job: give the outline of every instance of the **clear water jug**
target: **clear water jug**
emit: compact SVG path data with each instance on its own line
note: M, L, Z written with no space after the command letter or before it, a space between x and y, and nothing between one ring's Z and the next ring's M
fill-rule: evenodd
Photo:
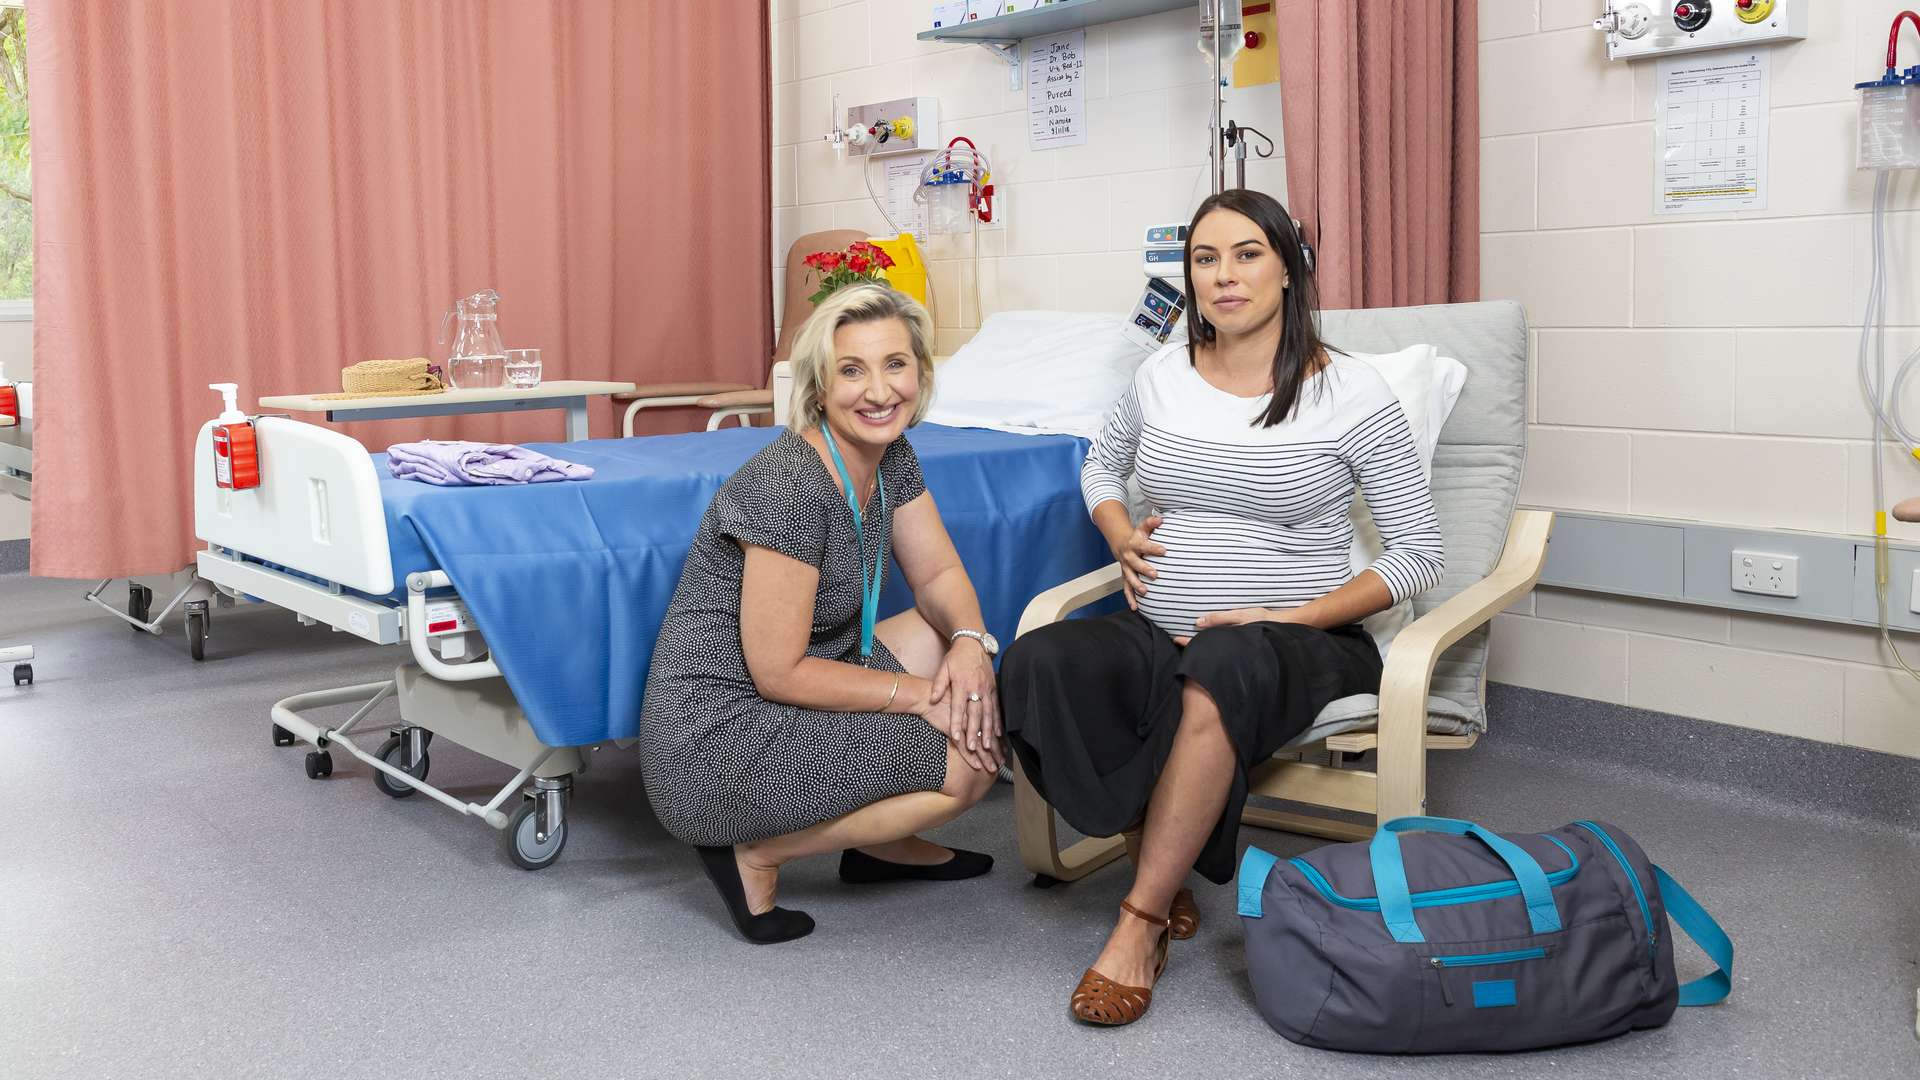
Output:
M447 325L457 318L452 347L447 358L448 382L455 389L497 389L506 385L505 350L498 330L496 308L501 297L493 290L489 289L455 301L454 310L447 312L443 319L441 343L445 343Z

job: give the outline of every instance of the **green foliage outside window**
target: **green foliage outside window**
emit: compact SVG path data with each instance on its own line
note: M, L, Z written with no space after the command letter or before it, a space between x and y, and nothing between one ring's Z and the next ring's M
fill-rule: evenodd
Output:
M33 292L33 240L26 42L26 12L18 7L0 8L0 299L31 299Z

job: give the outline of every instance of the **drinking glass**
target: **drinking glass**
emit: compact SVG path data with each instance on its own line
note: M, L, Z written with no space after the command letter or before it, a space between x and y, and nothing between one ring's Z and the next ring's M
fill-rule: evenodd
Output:
M507 386L517 389L530 389L539 386L542 376L541 350L536 348L506 350L505 366Z

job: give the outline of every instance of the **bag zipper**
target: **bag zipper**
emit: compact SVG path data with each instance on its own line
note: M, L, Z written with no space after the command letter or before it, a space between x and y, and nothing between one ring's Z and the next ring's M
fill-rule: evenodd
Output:
M1654 925L1648 900L1645 891L1637 874L1624 852L1607 832L1594 822L1582 819L1574 824L1593 833L1621 866L1631 885L1648 932L1650 957L1657 953L1658 930Z
M1545 958L1548 954L1548 950L1545 946L1525 949L1481 954L1430 957L1430 963L1437 967L1458 967L1479 966Z
M1445 973L1447 968L1481 966L1545 958L1550 954L1547 947L1537 947L1525 949L1479 954L1428 957L1427 963L1434 971L1445 1005L1451 1007L1455 1004Z
M1509 881L1412 893L1412 907L1417 908L1462 904L1519 895L1520 888L1517 882ZM1302 858L1296 857L1288 860L1330 902L1349 909L1378 912L1380 908L1378 898L1350 898L1337 893L1321 873ZM1569 847L1556 838L1550 836L1546 838L1567 853L1570 863L1569 868L1546 875L1550 887L1557 887L1572 879L1579 869L1579 858Z

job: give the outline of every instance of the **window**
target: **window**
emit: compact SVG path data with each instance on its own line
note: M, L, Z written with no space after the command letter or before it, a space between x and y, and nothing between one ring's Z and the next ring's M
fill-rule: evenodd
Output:
M0 317L30 317L33 288L33 226L27 74L27 19L23 4L14 0L0 0Z

